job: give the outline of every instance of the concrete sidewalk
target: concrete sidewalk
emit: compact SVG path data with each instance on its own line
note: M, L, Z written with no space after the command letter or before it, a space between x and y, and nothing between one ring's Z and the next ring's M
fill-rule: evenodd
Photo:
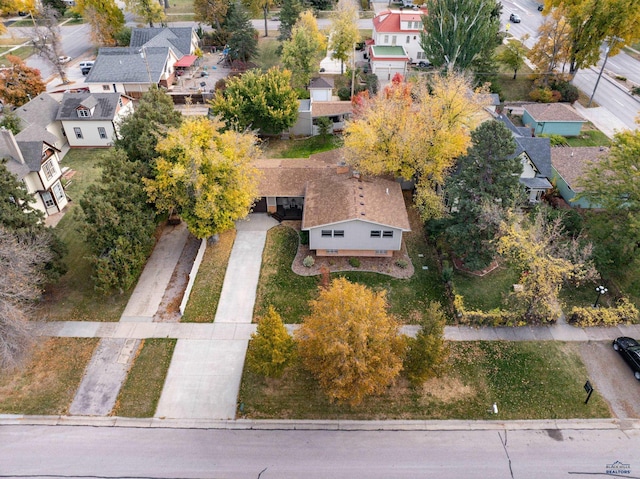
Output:
M575 102L573 106L578 113L588 120L608 137L613 139L614 133L628 130L629 128L613 114L604 107L586 108L579 104L579 102Z

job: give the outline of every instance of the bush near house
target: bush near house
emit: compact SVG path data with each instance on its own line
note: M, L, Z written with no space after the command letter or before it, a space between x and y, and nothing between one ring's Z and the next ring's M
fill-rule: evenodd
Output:
M640 314L637 308L625 298L622 298L615 307L605 308L601 307L599 308L589 307L585 308L581 307L574 307L567 317L569 323L575 324L582 327L599 326L614 326L618 324L636 324L640 323Z

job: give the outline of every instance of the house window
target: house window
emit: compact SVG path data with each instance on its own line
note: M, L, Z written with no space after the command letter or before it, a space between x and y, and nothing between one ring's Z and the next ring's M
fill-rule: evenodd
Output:
M43 164L41 168L47 180L51 180L56 174L56 169L52 161L48 161Z
M389 35L385 35L384 38L383 44L384 42L384 44L388 44L389 42Z
M55 206L55 203L52 196L50 192L46 191L41 193L41 196L46 208L50 208Z
M324 251L328 254L337 254L338 252L338 250L336 249L328 249Z
M409 44L410 42L410 36L406 36L406 43Z
M384 238L392 238L393 236L393 231L391 230L384 230L382 236Z
M121 109L124 105L123 104L122 97L119 97L118 100L118 104Z
M82 129L78 127L74 127L74 132L77 139L83 139L83 135L81 130Z
M426 59L426 56L424 52L420 51L418 51L417 54L417 58L418 60L422 60Z
M344 230L334 230L333 232L333 236L336 237L344 237Z
M381 231L379 230L372 230L370 234L370 237L375 238L380 238L381 236Z
M90 111L86 109L78 109L77 111L78 117L90 117Z
M64 200L65 196L64 190L63 189L59 181L53 185L52 190L58 203L63 200Z
M98 127L98 132L101 139L108 139L106 131L104 127Z
M322 230L321 233L321 237L332 237L332 230Z
M391 40L392 44L392 45L396 45L396 39L397 39L396 35L393 35Z
M386 250L376 250L375 253L377 255L386 255L388 251Z
M110 91L111 88L110 85L102 85L103 91Z

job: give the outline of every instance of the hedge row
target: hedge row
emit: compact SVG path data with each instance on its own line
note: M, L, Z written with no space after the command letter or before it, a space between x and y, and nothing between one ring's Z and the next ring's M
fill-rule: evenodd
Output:
M590 307L586 308L580 307L573 307L568 317L568 322L582 327L597 326L612 326L623 323L630 324L635 324L640 322L640 314L637 308L625 298L622 298L616 307L608 308L596 308Z

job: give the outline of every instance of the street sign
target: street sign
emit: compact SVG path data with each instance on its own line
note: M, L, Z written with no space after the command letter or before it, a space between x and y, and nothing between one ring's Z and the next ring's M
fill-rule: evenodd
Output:
M585 404L587 404L590 398L593 391L593 388L589 380L588 379L584 385L584 388L587 393L587 397L585 401Z

